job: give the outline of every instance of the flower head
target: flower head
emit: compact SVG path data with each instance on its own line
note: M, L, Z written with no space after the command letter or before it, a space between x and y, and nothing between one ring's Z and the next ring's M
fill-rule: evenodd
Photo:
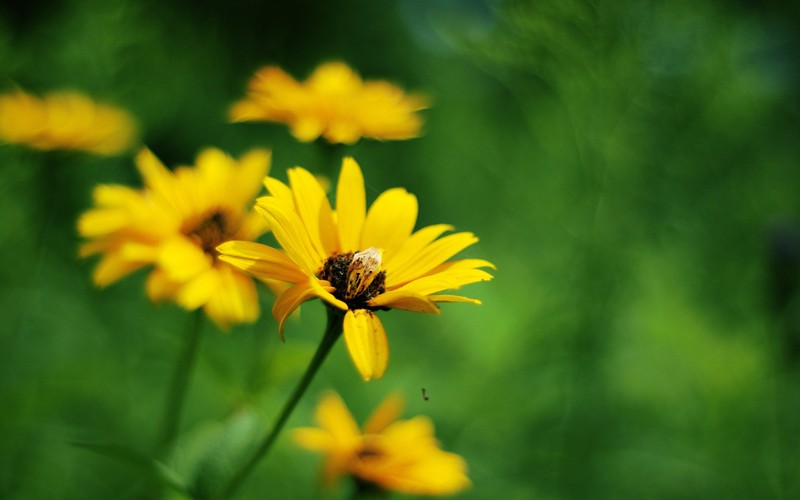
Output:
M414 231L418 207L416 197L399 187L381 193L367 212L363 176L358 164L351 158L344 158L336 192L336 212L332 209L322 188L312 174L300 167L289 169L289 186L273 178L266 178L265 183L270 195L257 199L256 210L263 215L284 251L252 242L230 241L218 247L221 259L259 278L277 280L292 284L277 298L272 311L282 335L286 318L304 301L318 297L343 313L344 338L353 362L365 380L382 377L388 361L388 345L384 329L374 311L384 309L400 309L417 312L439 313L438 303L461 302L480 303L475 299L440 293L470 283L489 280L492 276L479 268L494 267L491 263L479 259L447 260L479 240L470 232L461 232L438 238L454 227L443 224L433 225Z
M0 140L9 143L22 144L33 148L45 150L60 149L77 150L100 155L114 155L128 150L133 142L136 128L133 119L126 111L110 105L97 102L82 94L70 91L53 93L40 98L19 90L0 96Z
M407 420L397 420L404 404L398 396L388 397L374 412L361 431L342 400L336 394L330 393L323 397L316 410L316 418L319 428L302 428L294 430L294 438L302 447L324 453L323 482L331 486L340 475L348 475L379 488L414 495L445 495L459 492L468 487L470 482L466 475L466 464L461 456L441 450L435 438L433 425L427 417L420 416Z
M261 68L250 81L246 98L235 103L229 112L233 122L254 121L273 121L287 124L296 138L304 142L312 141L321 136L331 143L355 143L362 137L393 140L408 139L419 136L422 121L417 112L428 107L427 100L419 95L406 94L398 87L386 81L364 81L350 68L342 62L331 62L320 65L305 82L300 83L278 67L272 66Z
M256 290L252 279L219 259L215 247L228 240L253 240L267 230L263 218L247 209L260 190L262 180L269 170L270 154L267 150L254 150L244 155L237 161L217 149L209 148L198 154L195 167L180 167L173 171L168 170L149 149L141 149L135 160L146 186L140 190L118 185L100 185L93 191L96 207L82 214L78 223L79 234L90 240L81 246L81 255L102 254L93 276L96 285L105 286L142 267L153 266L147 281L147 292L152 301L173 300L186 309L203 308L210 318L223 328L235 323L255 321L259 312Z

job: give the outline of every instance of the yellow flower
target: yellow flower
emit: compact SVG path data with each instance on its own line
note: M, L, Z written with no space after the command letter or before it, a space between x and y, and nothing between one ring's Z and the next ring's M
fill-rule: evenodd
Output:
M359 480L386 490L415 495L443 495L456 493L468 487L470 482L466 475L466 464L461 456L441 450L435 438L433 425L427 417L420 416L407 420L397 420L403 405L402 399L396 396L387 398L374 412L361 431L343 402L337 395L330 393L323 397L316 410L316 420L320 428L295 428L293 437L297 443L308 449L322 452L325 456L323 468L323 482L330 487L340 475L350 475Z
M80 93L69 91L53 93L40 98L19 90L0 96L0 140L8 143L21 144L41 150L64 149L77 150L100 155L114 155L125 151L131 147L134 139L136 126L132 117L126 111L110 105L99 103Z
M255 284L250 277L218 259L215 247L221 243L233 239L253 240L266 231L262 217L247 209L260 190L262 180L269 170L270 154L267 150L254 150L242 156L238 162L217 149L210 148L201 152L196 159L196 167L180 167L173 171L168 170L146 147L134 159L146 185L140 190L118 185L100 185L93 191L96 207L82 214L78 223L79 234L91 240L81 246L81 255L102 254L93 276L96 285L105 286L142 267L153 265L147 281L147 292L152 301L173 300L190 311L202 306L210 318L223 328L235 323L255 321L259 313Z
M427 100L422 96L404 93L400 88L386 81L364 81L350 68L342 62L331 62L320 65L304 83L298 82L280 68L272 66L261 68L250 81L246 98L235 103L230 111L230 117L233 122L254 121L273 121L287 124L296 138L304 142L310 142L322 136L329 142L351 144L357 142L361 137L392 140L409 139L419 136L422 121L417 112L428 107Z
M454 227L443 224L433 225L412 232L416 222L418 206L416 197L401 188L390 189L379 196L367 212L363 176L358 164L351 158L344 158L336 192L336 213L331 207L323 190L312 174L300 167L288 170L289 186L273 178L266 178L265 183L270 195L257 199L256 210L262 214L284 251L252 242L232 241L218 247L221 259L259 278L278 280L293 284L276 299L272 311L282 334L286 318L303 302L315 297L322 298L330 306L346 313L343 318L344 337L352 360L364 379L381 378L388 362L388 345L384 329L374 311L389 308L428 313L439 313L438 302L481 302L466 297L437 293L470 283L489 280L493 277L479 268L494 266L485 260L469 259L446 262L449 258L479 240L470 232L461 232L438 238Z

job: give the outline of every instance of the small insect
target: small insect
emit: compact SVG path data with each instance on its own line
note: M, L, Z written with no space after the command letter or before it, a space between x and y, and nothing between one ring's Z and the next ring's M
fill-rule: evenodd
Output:
M426 388L423 387L422 390L422 396L425 401L427 401L429 400L429 396Z

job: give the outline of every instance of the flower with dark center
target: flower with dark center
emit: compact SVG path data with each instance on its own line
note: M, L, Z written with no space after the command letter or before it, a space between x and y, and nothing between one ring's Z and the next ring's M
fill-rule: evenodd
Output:
M417 198L402 188L391 189L379 195L367 212L363 177L360 167L352 158L345 158L338 181L335 212L328 201L324 190L312 174L300 167L288 170L289 185L270 177L264 180L270 195L257 199L256 210L262 214L283 250L252 242L230 241L219 246L220 259L261 279L279 280L290 285L276 300L272 310L282 336L287 317L304 301L318 296L330 307L342 312L344 338L351 358L364 379L381 378L388 364L388 343L384 329L375 312L386 308L428 313L440 313L439 304L451 302L481 303L475 299L440 292L475 282L491 280L492 276L481 268L494 267L491 263L480 259L447 260L478 240L472 233L462 232L439 237L453 227L443 224L433 225L414 231L417 215Z
M209 148L198 154L195 167L180 167L171 172L147 149L141 150L135 160L145 184L142 190L119 185L100 185L94 191L95 207L82 214L78 224L79 233L89 240L81 246L81 255L101 254L101 259L94 273L94 282L105 287L141 267L152 266L147 283L147 293L153 301L172 300L187 309L193 310L202 307L211 319L222 328L241 322L252 322L258 317L259 309L255 284L251 278L234 267L218 259L217 246L229 240L253 240L267 230L263 218L248 209L260 189L270 163L270 153L265 150L256 150L246 154L237 161L219 150Z

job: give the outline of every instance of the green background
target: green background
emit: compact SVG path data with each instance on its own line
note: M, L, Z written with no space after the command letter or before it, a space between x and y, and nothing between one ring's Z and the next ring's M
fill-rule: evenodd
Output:
M339 151L354 155L364 169L369 201L389 187L404 186L421 200L419 226L447 222L482 239L460 255L487 259L498 265L494 281L462 290L484 305L447 304L439 317L395 311L380 314L390 340L391 362L383 380L362 383L341 344L336 346L288 426L311 425L317 397L329 388L339 392L360 421L393 390L408 397L406 416L429 414L444 448L466 457L474 485L459 498L556 499L617 498L800 498L800 306L797 288L800 257L800 10L793 1L463 1L333 2L41 0L0 8L0 77L6 91L16 86L37 93L72 87L128 108L140 121L142 141L170 166L191 163L201 147L217 146L237 155L256 145L273 148L273 175L285 180L285 168L297 165L331 175L316 144L299 144L278 124L227 124L224 114L258 66L275 63L302 80L323 60L344 60L367 78L388 79L433 98L421 139L382 143L366 140ZM141 184L130 157L99 158L73 153L43 153L0 144L0 498L154 498L161 494L154 480L112 451L108 457L73 445L73 441L107 443L148 454L159 428L169 384L190 315L172 305L152 306L143 294L145 273L137 273L102 291L91 286L93 260L79 261L75 219L91 205L90 192L97 183ZM312 301L287 325L286 344L280 342L271 315L224 335L206 321L172 469L212 492L264 433L309 360L324 327L324 307ZM352 486L344 480L332 493L318 489L319 456L295 447L287 432L240 490L240 498L349 498ZM273 298L263 289L261 306L268 312Z

